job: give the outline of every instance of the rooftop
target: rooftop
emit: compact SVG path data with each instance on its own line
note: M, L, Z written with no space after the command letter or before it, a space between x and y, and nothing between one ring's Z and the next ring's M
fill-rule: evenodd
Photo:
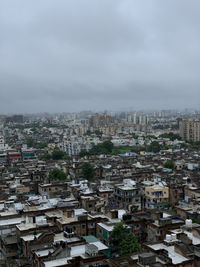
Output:
M111 225L102 223L98 223L99 226L104 229L108 231L109 232L110 232L114 229L114 225Z
M63 259L58 259L50 261L48 261L44 262L45 267L57 267L62 266L69 263L70 258L61 258Z
M171 259L173 264L179 264L184 263L184 262L189 260L189 259L181 255L176 252L175 253L174 246L167 246L162 243L158 243L156 244L149 245L147 246L156 251L160 250L164 250L168 252L169 259L170 257Z

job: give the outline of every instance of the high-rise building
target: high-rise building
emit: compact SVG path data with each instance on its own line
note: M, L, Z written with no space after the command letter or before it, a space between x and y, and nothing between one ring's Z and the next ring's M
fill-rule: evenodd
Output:
M92 116L89 120L89 126L92 127L96 128L101 127L109 126L110 124L114 123L114 117L111 116L106 114L96 114Z
M181 136L183 140L194 142L200 141L200 121L192 118L190 119L185 119L180 121L179 124L179 130L180 136Z
M24 119L23 115L14 115L6 117L5 122L8 123L23 123Z

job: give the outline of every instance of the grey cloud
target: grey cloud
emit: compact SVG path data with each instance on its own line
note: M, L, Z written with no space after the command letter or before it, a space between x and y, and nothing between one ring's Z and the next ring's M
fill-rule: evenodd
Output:
M169 0L165 1L155 0L57 0L28 0L0 0L0 113L11 112L57 111L76 111L84 109L120 109L127 106L139 109L144 108L177 108L192 107L199 108L198 99L200 95L199 85L200 81L199 73L200 63L199 11L200 5L199 0Z

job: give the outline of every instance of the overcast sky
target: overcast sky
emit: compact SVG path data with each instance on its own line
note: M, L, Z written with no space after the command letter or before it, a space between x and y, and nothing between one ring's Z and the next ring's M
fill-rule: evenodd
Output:
M118 110L126 108L137 109L200 108L200 0L51 0L0 0L0 113L13 112L13 113L46 111L53 112L88 110Z

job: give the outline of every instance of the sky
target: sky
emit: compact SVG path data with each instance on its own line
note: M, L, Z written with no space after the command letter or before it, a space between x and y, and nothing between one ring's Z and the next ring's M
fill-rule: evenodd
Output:
M199 14L200 6L199 0L75 0L0 0L0 113L73 112L84 110L158 109L191 108L200 108L200 18Z

